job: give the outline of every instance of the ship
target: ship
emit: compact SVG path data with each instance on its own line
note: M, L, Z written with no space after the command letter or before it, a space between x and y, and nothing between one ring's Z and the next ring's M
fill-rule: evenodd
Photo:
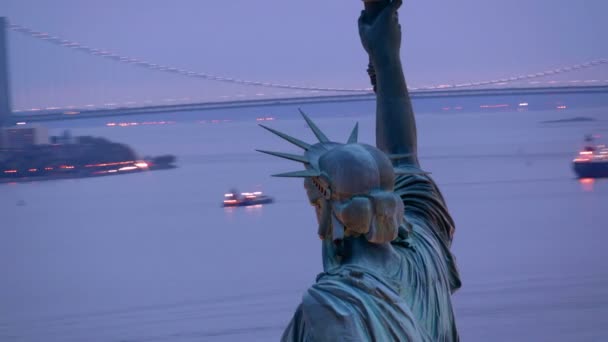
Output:
M596 144L594 136L589 135L585 137L585 145L583 148L573 160L573 169L578 178L604 178L608 177L608 147L604 144Z
M247 192L239 193L233 190L224 195L224 199L222 203L222 207L231 207L250 206L266 204L273 203L274 199L271 197L262 194L262 192Z

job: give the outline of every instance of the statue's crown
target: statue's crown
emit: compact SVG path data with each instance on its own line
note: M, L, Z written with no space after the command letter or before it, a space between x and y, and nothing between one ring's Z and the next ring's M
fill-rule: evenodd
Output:
M345 144L331 141L305 113L298 109L309 127L318 140L318 143L310 144L281 132L260 124L260 126L287 141L299 147L304 150L304 155L298 155L289 153L261 150L257 151L304 164L305 169L272 175L278 177L312 178L316 182L323 178L327 178L331 173L335 175L339 173L343 176L348 172L365 171L374 172L368 168L376 168L379 173L377 182L384 184L388 179L384 179L387 174L386 166L390 166L394 175L407 174L419 174L425 172L402 167L392 167L392 161L410 157L410 154L387 154L370 145L358 143L358 122L353 128L350 135ZM338 172L338 168L343 168L347 172ZM337 181L337 179L325 179L330 182ZM355 166L357 170L348 170ZM392 184L393 179L389 179Z

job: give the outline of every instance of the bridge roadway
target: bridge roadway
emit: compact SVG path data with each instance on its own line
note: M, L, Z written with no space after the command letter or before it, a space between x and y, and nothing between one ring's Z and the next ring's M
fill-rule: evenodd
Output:
M284 105L295 105L315 103L356 101L369 101L374 99L374 93L365 93L363 94L355 94L324 96L283 98L275 99L263 99L232 101L163 105L139 107L125 107L106 109L88 109L84 110L74 109L64 111L30 114L21 113L10 115L7 121L9 125L19 122L35 122L69 120L91 118L175 112L246 107ZM533 95L591 93L608 93L608 84L598 86L569 86L547 87L469 89L416 90L410 92L411 97L415 99L444 98L504 96Z

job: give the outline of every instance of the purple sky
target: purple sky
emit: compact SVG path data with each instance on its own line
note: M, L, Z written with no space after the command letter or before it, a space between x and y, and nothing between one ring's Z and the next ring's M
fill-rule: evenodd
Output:
M358 40L356 20L363 4L358 0L261 1L243 0L220 1L182 0L169 1L151 0L53 0L1 0L0 14L8 17L11 22L99 48L161 64L237 78L327 87L367 87L366 58ZM409 86L480 81L529 73L608 57L608 47L606 43L608 2L604 0L567 1L563 0L490 0L424 1L406 1L401 11L401 20L404 31L403 57ZM267 96L281 91L225 85L157 73L115 63L57 47L11 32L9 37L14 106L83 104L88 102L119 101L187 97L214 98L241 93L250 95L262 92ZM597 70L567 77L574 78L594 78L599 71L601 79L608 79L607 65Z

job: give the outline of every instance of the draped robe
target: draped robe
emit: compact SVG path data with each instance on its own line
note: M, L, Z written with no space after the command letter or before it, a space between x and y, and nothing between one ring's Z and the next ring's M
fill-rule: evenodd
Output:
M400 230L398 238L390 243L399 256L400 265L396 265L397 272L380 272L365 265L349 264L340 264L332 253L331 242L323 242L324 253L323 258L325 272L318 276L315 284L308 289L282 337L282 341L431 341L444 342L459 341L450 295L461 286L458 270L450 248L455 228L442 195L433 180L428 175L402 175L395 180L395 192L402 198L405 208L404 215L410 229Z

